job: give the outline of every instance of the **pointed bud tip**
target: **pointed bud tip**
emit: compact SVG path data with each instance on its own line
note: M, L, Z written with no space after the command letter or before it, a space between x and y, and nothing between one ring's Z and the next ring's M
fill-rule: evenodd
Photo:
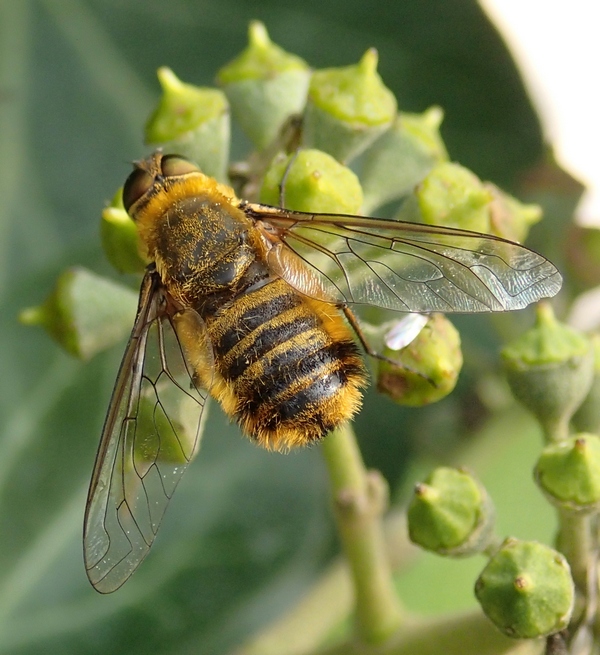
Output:
M515 589L520 592L524 592L530 590L532 586L532 582L529 576L524 575L520 575L515 577L514 584Z
M444 117L444 112L442 108L436 105L433 105L423 112L422 116L424 121L430 128L434 129L438 129L441 125L443 121Z
M157 78L164 93L175 92L179 92L183 91L185 85L175 74L169 67L164 66L157 69Z
M250 46L261 49L267 49L272 43L265 25L260 21L254 20L249 23L248 36Z
M18 319L21 324L29 326L43 325L45 323L46 313L43 305L26 308L20 311L18 315Z
M438 490L430 485L423 483L416 483L414 489L415 496L421 500L430 504L436 501L440 498L440 494Z
M370 47L365 53L359 62L358 67L360 71L364 74L372 74L376 73L378 64L378 52L376 48Z

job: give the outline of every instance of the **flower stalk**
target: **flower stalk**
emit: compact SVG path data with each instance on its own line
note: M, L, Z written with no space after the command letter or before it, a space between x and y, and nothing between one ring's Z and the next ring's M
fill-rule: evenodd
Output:
M402 610L393 585L391 567L386 553L382 518L388 503L388 491L386 483L380 473L366 470L351 424L346 424L325 438L322 448L329 474L336 522L340 539L349 565L355 591L357 629L361 638L369 643L380 643L390 636L399 626L402 621Z

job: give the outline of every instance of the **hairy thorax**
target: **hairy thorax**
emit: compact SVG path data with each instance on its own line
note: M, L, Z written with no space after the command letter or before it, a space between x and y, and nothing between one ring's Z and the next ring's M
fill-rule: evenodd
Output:
M191 197L178 201L159 218L155 230L154 256L157 268L163 281L173 297L186 306L192 306L200 310L211 298L232 296L268 275L262 247L254 231L250 230L247 217L237 208L225 207L211 200L199 197Z

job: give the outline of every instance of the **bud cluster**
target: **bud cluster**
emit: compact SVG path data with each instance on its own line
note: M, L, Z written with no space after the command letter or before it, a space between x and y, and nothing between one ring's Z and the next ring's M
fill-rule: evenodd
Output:
M529 225L540 217L538 208L522 205L493 186L482 182L471 171L450 162L439 129L444 113L436 106L420 114L399 112L396 99L377 73L378 53L370 48L355 65L313 71L305 61L272 42L263 24L255 20L249 25L249 45L215 75L218 88L200 87L181 80L167 67L158 68L158 79L162 93L146 124L145 142L166 152L181 154L196 162L204 173L223 182L238 181L245 198L308 212L358 214L371 213L383 204L402 201L397 218L467 228L508 236L525 237ZM459 334L444 317L432 317L410 350L385 352L387 360L380 370L379 388L398 401L412 406L438 401L454 388L462 363ZM141 273L146 264L133 223L124 211L119 193L104 211L101 227L102 242L110 263L121 273ZM77 310L70 306L71 298L61 296L58 306L66 308L64 316L46 313L40 323L72 353L89 352L82 344L66 344L63 326ZM232 117L256 149L246 162L229 168ZM358 174L347 165L356 160ZM64 293L61 284L53 295ZM92 342L105 343L91 335Z

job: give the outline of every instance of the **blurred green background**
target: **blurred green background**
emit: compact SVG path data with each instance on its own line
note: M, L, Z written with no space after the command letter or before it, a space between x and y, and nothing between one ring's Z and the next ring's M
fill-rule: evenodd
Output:
M248 21L262 19L274 41L318 68L355 63L369 46L379 49L381 78L396 93L401 110L419 112L436 103L447 114L441 130L452 158L521 197L523 175L542 160L543 144L540 126L507 49L476 3L469 0L373 2L306 0L293 6L273 0L4 0L0 2L0 372L0 653L224 653L294 604L335 554L337 545L328 503L327 482L318 447L286 456L257 450L212 406L202 452L178 491L150 557L123 590L102 598L87 584L81 556L81 527L86 490L104 416L122 349L118 347L84 365L63 354L40 329L25 328L16 321L19 309L43 301L60 271L76 263L117 279L102 256L98 236L100 212L130 170L130 161L144 153L141 129L159 94L155 70L167 64L184 82L212 85L216 70L245 48ZM456 394L426 410L402 410L371 392L356 425L367 464L382 469L395 489L403 484L410 456L424 450L444 456L458 435L482 423L472 384L481 372L496 367L498 341L487 317L459 317L468 365ZM488 464L487 482L500 495L501 529L525 538L551 535L550 513L535 490L528 474L538 444L535 428L519 416L526 450L516 447L515 423L497 423L485 442L492 445L478 460ZM434 609L470 605L474 565L427 559L398 583L414 608ZM509 333L532 319L526 311L498 328ZM506 471L523 470L522 482L506 485ZM534 235L534 244L548 253L543 226ZM244 156L246 143L236 134L234 157ZM426 574L443 583L447 597L427 583Z

